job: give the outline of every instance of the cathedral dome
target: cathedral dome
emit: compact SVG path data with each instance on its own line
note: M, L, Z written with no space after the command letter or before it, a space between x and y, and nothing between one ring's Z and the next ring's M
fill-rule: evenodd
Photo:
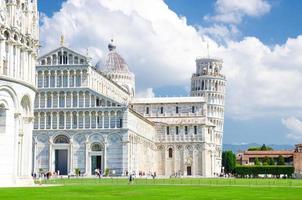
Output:
M105 66L103 71L107 73L110 72L114 72L129 73L128 65L127 64L124 59L123 59L121 55L119 55L116 51L116 47L113 43L113 41L112 39L108 46L109 52L107 56L107 58Z

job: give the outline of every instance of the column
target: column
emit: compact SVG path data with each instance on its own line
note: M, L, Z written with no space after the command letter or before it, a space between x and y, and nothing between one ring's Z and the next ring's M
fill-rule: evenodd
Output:
M89 168L89 145L90 147L89 142L90 141L86 140L85 147L86 147L85 152L85 156L86 160L85 165L85 173L86 177L88 175L90 175Z
M71 125L70 123L70 128L73 129L73 112L70 113L71 117L70 115L71 119L70 117L70 121Z
M109 122L108 121L109 125L109 130L111 127L111 112L112 111L108 112L108 116Z
M54 113L50 112L50 119L51 117L50 124L50 129L52 129L53 118L53 114Z
M80 82L79 86L82 86L82 78L83 74L81 70L80 73Z
M87 106L91 107L91 102L92 96L93 95L89 94L89 105Z
M67 100L66 102L66 92L64 92L64 108L68 107L66 105Z
M102 129L104 129L104 112L101 113L102 123Z
M77 107L79 107L79 94L81 93L77 92Z
M70 77L70 72L71 71L67 70L67 85L68 89L70 86L69 82L71 81L69 81ZM68 58L68 60L69 60L69 59Z
M45 77L45 71L42 71L42 88L46 87L45 86L45 79L44 81Z
M107 166L107 141L105 141L104 144L104 172L106 170Z
M60 107L60 94L58 90L57 95L57 108Z
M95 114L95 115L96 128L98 128L99 124L98 126L98 111L96 111Z
M84 92L83 95L83 107L86 107L86 92Z
M50 88L50 83L51 75L51 71L48 71L48 88Z
M67 118L67 114L68 113L64 112L64 129L66 129L66 124Z
M38 112L38 129L40 129L40 112Z
M57 131L59 128L59 112L56 113L57 117Z
M54 74L54 86L56 89L57 85L57 71L55 69Z
M93 113L89 112L89 129L93 128L92 127L92 114Z
M74 74L73 79L73 84L75 88L76 86L76 74L77 74L75 70L74 72L73 76Z
M73 167L74 169L73 164L74 164L73 159L74 156L73 151L73 140L71 137L70 142L70 171L69 169L70 173L74 173L74 170Z
M38 93L38 101L37 99L38 103L38 108L41 108L41 93Z
M52 163L53 165L52 158L53 160L52 155L53 144L50 138L49 141L49 171L52 172L54 171L53 167Z
M115 130L117 127L117 114L115 110L114 115L114 120L115 118L114 125Z

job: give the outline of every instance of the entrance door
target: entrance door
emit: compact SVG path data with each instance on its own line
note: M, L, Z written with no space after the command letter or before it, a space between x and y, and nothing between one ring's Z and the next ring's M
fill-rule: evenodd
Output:
M102 168L102 162L101 160L102 156L91 156L91 174L94 175L95 175L95 169L97 169L101 170Z
M191 168L191 166L187 166L187 175L190 176L192 175Z
M55 170L56 172L60 171L60 175L66 175L68 174L67 170L68 166L68 150L64 150L58 149L60 150L55 150Z

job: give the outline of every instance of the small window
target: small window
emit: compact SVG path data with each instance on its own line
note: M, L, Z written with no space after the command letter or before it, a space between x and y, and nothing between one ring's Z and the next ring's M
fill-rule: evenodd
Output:
M146 114L149 114L149 107L146 107Z
M168 152L169 156L168 154L169 158L171 158L173 157L173 149L171 148L169 148Z
M194 133L196 136L197 132L197 126L194 126Z
M170 131L169 127L167 125L166 130L166 134L169 135L170 134L169 130Z
M164 110L164 108L162 106L160 109L160 113L163 114Z
M176 111L177 115L179 112L179 108L180 107L176 106Z
M192 113L195 113L195 106L192 106Z
M186 136L188 133L188 128L189 127L185 126L185 132Z
M179 128L180 127L176 126L176 135L180 134L179 133Z

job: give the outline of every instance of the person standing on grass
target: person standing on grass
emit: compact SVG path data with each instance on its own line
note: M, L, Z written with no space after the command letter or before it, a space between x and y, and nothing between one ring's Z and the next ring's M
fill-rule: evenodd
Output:
M129 179L129 183L127 184L132 184L133 178L132 174L130 173Z

